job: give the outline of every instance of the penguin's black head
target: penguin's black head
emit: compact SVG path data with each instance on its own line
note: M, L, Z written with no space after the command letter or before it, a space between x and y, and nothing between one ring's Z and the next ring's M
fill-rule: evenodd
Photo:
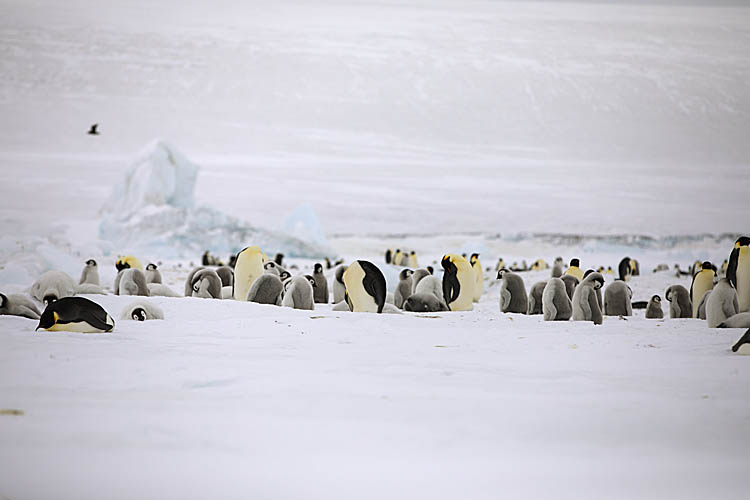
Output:
M431 274L429 275L433 275L434 273L434 268L431 266L427 266L427 271Z
M579 259L575 258L570 260L570 267L579 267L580 265L580 263Z
M282 265L284 254L280 253L277 253L275 256L274 260L278 265Z
M595 277L591 280L594 282L594 288L595 290L600 289L604 286L604 278L600 275Z
M657 303L660 303L661 301L661 299L659 295L653 295L652 298L653 301Z
M97 265L96 261L92 259L90 259L86 261L86 265L92 267L96 267Z
M153 263L149 263L146 268L146 270L151 271L155 270L157 269L157 265Z
M462 257L466 258L467 257L467 253L462 253Z
M401 251L398 247L396 250L396 253L402 252Z
M510 271L506 268L504 267L497 271L497 278L498 280L502 280L504 275Z
M57 296L56 296L52 294L48 294L50 295L46 295L43 299L43 303L48 306L54 302L57 301Z
M471 259L475 259L479 258L480 253L472 253L471 258Z
M0 309L7 307L7 303L8 301L7 296L1 293L0 294Z
M715 268L711 262L709 261L704 261L702 264L702 269L714 270Z
M131 314L132 319L138 321L144 321L148 318L146 318L146 313L144 309L139 307L139 308L134 309Z
M411 250L410 255L415 255L415 251L412 251Z
M457 266L451 261L450 257L446 256L445 255L441 261L441 265L443 268L445 273L448 274L457 274Z
M305 275L305 276L310 283L313 288L317 288L317 284L313 276L309 275Z
M413 275L414 271L410 269L403 269L399 274L399 278L400 280L404 280L408 278Z
M735 244L735 248L737 248L741 246L750 246L750 237L746 236L741 236L736 240Z
M584 274L584 278L585 278L592 273L595 272L593 269L587 269Z
M55 325L57 321L58 317L56 311L56 307L54 302L48 305L40 316L40 320L36 330L43 329L48 329Z
M124 261L120 260L117 260L115 264L117 270L119 271L130 268L130 264Z
M665 293L665 298L670 302L672 301L671 296L671 287L667 289Z
M322 264L318 263L317 262L314 266L314 273L321 273L323 272L323 268Z

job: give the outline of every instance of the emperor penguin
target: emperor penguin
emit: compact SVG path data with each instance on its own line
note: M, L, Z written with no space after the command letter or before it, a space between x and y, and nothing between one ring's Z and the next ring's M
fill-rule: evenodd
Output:
M475 278L470 263L463 257L456 254L445 254L441 261L444 272L442 283L443 292L443 296L447 305L451 311L471 311L473 307L474 286Z
M750 237L746 236L742 236L736 240L735 244L730 256L727 268L726 276L734 286L737 292L739 304L739 312L746 312L750 311Z
M640 274L640 269L639 262L635 259L630 259L631 275L634 276L639 276Z
M406 311L415 312L435 312L450 311L444 301L440 300L434 293L415 293L408 297L404 303L402 308Z
M193 297L216 299L222 299L222 283L217 273L213 269L205 268L194 274L191 285Z
M412 288L413 282L412 278L413 272L411 269L405 268L399 272L399 283L398 283L395 291L393 304L399 309L403 309L404 302L412 293Z
M408 258L408 266L412 268L412 269L416 269L418 266L418 259L415 251L411 251Z
M692 306L689 293L682 285L673 285L665 291L665 297L670 303L670 318L692 318Z
M502 281L499 298L500 298L500 310L505 313L517 313L526 314L528 310L528 299L523 280L521 276L505 269L498 271L497 279Z
M715 267L708 261L704 261L701 266L701 270L694 274L690 289L690 296L693 308L691 317L698 318L698 307L705 293L706 293L713 289L716 276Z
M317 286L314 287L314 303L320 303L327 304L329 299L328 285L326 277L323 270L323 265L317 262L314 266L313 277Z
M162 277L160 272L158 269L157 265L153 263L149 263L146 267L145 276L147 284L153 283L162 284Z
M564 283L566 288L566 292L571 300L572 300L575 289L579 284L580 280L574 276L565 274L560 278Z
M562 262L563 261L559 262L556 260L552 267L551 273L551 277L555 278L559 278L563 275L563 271Z
M130 255L121 257L115 262L115 266L118 271L120 271L124 269L133 268L143 271L143 267L140 261L134 256Z
M628 285L623 281L618 280L609 284L604 290L604 314L607 316L632 316L632 307L631 303L632 295L632 291Z
M619 279L623 281L628 281L632 273L633 266L631 264L631 259L626 256L619 262L618 267Z
M561 278L552 278L547 281L542 294L542 310L544 321L566 321L570 319L572 314L572 304L571 299L568 295L565 284Z
M707 319L706 314L706 307L709 296L710 298L711 291L707 291L702 297L697 309L696 318L698 319L705 320Z
M663 317L662 303L661 299L659 295L653 295L648 302L645 315L646 319L662 319Z
M530 270L535 271L545 270L549 268L549 266L546 262L545 260L540 258L535 261L532 265Z
M32 286L30 292L32 297L43 303L47 304L52 301L67 297L74 296L76 287L74 281L70 276L63 272L54 270L43 273Z
M307 276L303 275L298 275L284 282L284 287L282 301L282 306L303 310L314 310L313 286ZM312 279L312 283L316 282Z
M250 246L245 248L237 254L234 276L234 288L233 297L235 300L246 301L250 288L255 280L263 274L264 270L262 252L258 246Z
M446 302L443 293L443 285L441 279L435 276L430 275L420 280L414 290L414 294L430 293L436 296L441 301Z
M348 266L342 264L334 269L333 290L334 299L333 301L335 305L345 300L346 288L343 277L346 271Z
M177 297L181 297L181 295L162 283L148 283L147 285L149 292L149 296Z
M162 320L165 318L163 310L154 304L143 301L137 301L130 304L124 308L119 319L128 320L142 321L151 320Z
M87 284L100 285L100 281L99 276L97 263L94 259L90 259L86 261L78 284Z
M184 297L191 297L193 292L192 288L193 278L195 274L206 268L200 266L193 269L188 275L186 279L184 290Z
M480 301L483 291L484 280L483 279L483 273L481 263L479 257L479 253L473 253L470 258L470 262L474 276L474 287L473 300L476 304Z
M84 297L64 297L49 303L41 315L37 330L42 329L50 331L66 331L84 333L103 333L112 331L115 325L114 321L108 313L98 304Z
M577 278L581 283L584 278L584 272L580 268L580 263L579 259L575 258L571 259L569 267L564 274L571 275Z
M35 303L30 299L23 295L19 294L13 294L7 295L0 293L0 315L13 315L38 320L41 314Z
M601 325L603 321L602 313L597 301L595 291L604 285L604 277L599 273L594 272L590 274L576 287L572 300L573 318L574 321L593 321L594 324Z
M742 355L750 355L750 328L744 334L732 348L732 352Z
M347 268L343 275L343 279L346 290L346 300L352 312L371 312L382 313L384 307L386 296L386 283L384 275L377 266L368 261L360 260L356 260Z
M418 283L424 278L431 275L426 269L416 269L412 276L412 292L410 292L415 294Z
M739 312L739 304L738 295L732 283L726 278L722 278L717 283L708 296L706 303L706 314L707 326L710 328L717 328L722 323Z
M385 260L386 264L391 264L393 255L393 253L391 249L387 249L385 253Z
M393 264L399 266L401 265L401 262L403 255L402 251L399 249L397 249L393 257Z
M147 285L144 274L140 269L134 268L124 268L123 270L119 271L115 279L114 289L115 295L131 295L150 296L150 292Z
M505 267L503 258L501 257L500 257L497 262L495 270L496 272L499 271Z
M266 273L255 280L248 293L247 301L262 304L281 305L281 296L284 286L279 276L270 273Z
M528 310L527 314L530 315L543 314L543 294L547 281L542 281L534 284L531 288L528 297Z

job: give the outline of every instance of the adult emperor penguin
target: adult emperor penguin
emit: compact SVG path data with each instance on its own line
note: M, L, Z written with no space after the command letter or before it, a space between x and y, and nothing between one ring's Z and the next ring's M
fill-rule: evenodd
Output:
M98 304L88 299L81 297L65 297L48 304L41 316L37 329L41 328L50 331L67 331L85 333L102 333L112 331L115 324L110 315Z
M303 275L298 275L284 282L284 290L281 305L287 307L304 310L314 310L314 297L313 299L314 290L313 286L307 276ZM316 282L312 279L312 283Z
M552 278L547 281L542 294L542 310L544 321L565 321L569 320L572 314L572 304L571 299L568 295L565 284L561 278Z
M329 299L328 285L326 277L323 270L323 265L319 263L315 263L312 275L315 281L316 285L313 290L314 294L314 302L327 304Z
M470 264L471 264L474 277L474 286L473 301L478 303L480 301L483 290L484 281L483 278L483 273L481 263L479 257L479 253L473 253L470 258Z
M195 297L217 299L222 299L222 283L217 273L212 269L206 268L199 271L193 275L191 286L192 290L192 296Z
M391 264L393 255L393 253L391 249L387 249L385 253L385 260L386 264Z
M631 260L629 257L625 257L619 262L618 267L619 279L623 281L628 281L632 273L633 267L631 264Z
M43 273L32 286L30 293L35 299L46 304L52 301L75 295L75 282L70 276L63 272L54 270Z
M592 321L599 326L603 321L602 312L598 304L595 291L604 285L604 277L599 273L594 272L590 274L576 287L572 300L573 318L574 321Z
M262 304L281 305L281 296L284 286L279 276L270 273L266 273L255 280L248 293L247 301Z
M413 272L412 278L412 293L416 293L417 286L422 279L428 276L431 276L431 273L425 269L418 269Z
M665 291L665 297L670 303L670 318L692 318L692 306L689 293L682 285L672 285Z
M86 261L78 284L87 284L100 285L100 281L99 276L97 263L94 259L90 259Z
M663 317L662 303L661 299L659 295L653 295L648 302L645 315L646 319L662 319Z
M344 283L343 276L347 269L347 266L343 264L335 268L334 272L333 287L334 303L337 304L345 300L346 287Z
M526 314L528 310L528 299L522 276L502 268L497 275L497 279L502 281L499 298L500 306L500 310L505 313L517 313Z
M123 270L119 271L115 279L114 290L115 295L133 295L150 296L150 292L147 285L144 274L140 269L134 268L124 268Z
M577 278L581 283L584 278L584 272L580 268L580 262L578 258L573 258L570 262L569 268L566 270L565 275L571 275Z
M418 266L418 259L415 251L411 251L409 254L408 259L408 266L412 268L412 269L416 269Z
M397 249L393 257L392 263L398 266L402 265L402 261L403 255L404 255L400 249Z
M744 334L732 348L732 352L743 355L750 355L750 328Z
M632 291L628 285L623 281L618 280L609 284L604 290L604 314L608 316L632 316L632 307L631 303L632 295Z
M701 270L694 274L690 290L690 294L691 302L693 307L692 312L692 317L697 318L698 316L698 308L704 294L712 290L714 286L714 280L716 276L715 267L708 261L704 261L701 266Z
M725 321L739 312L739 304L738 295L732 283L726 278L722 278L717 283L708 296L706 304L706 314L707 326L710 328L715 328Z
M248 246L238 253L235 266L234 275L234 286L233 297L235 300L246 301L250 288L255 280L263 274L264 270L262 252L258 246Z
M353 312L371 312L382 313L386 297L386 283L384 275L377 266L368 261L358 260L352 263L346 270L343 275L343 281L346 288L346 299L350 309Z
M11 315L24 317L37 320L39 319L41 314L35 303L30 299L23 295L19 294L14 294L6 295L0 293L0 315Z
M528 298L528 309L527 314L532 315L543 314L543 294L547 281L542 281L536 283L531 287Z
M124 269L133 268L143 271L143 267L140 261L134 256L130 255L121 257L115 262L115 266L118 271L120 271Z
M412 295L412 279L413 271L407 268L400 271L399 276L399 281L394 294L394 305L401 310L405 301L408 297Z
M146 267L145 274L146 281L148 284L153 283L162 284L162 277L157 265L153 263L149 263Z
M131 303L124 308L119 319L128 320L142 321L151 320L162 320L165 318L163 310L154 304L143 301L138 301Z
M451 311L471 311L473 307L474 274L471 266L465 258L456 254L447 254L441 259L441 264L444 270L443 281L442 279L443 295L446 303Z
M730 255L726 276L734 286L737 292L740 312L746 312L750 311L750 237L746 236L742 236L736 240L734 247Z

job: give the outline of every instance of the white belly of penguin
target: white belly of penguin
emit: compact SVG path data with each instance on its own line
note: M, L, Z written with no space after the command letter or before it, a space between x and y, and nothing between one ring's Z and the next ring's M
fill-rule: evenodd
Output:
M750 248L746 247L741 247L739 253L736 273L737 281L737 291L739 303L739 312L750 312Z
M362 283L365 276L364 270L357 264L353 264L347 271L345 283L348 296L354 312L372 312L377 313L378 307L374 298L366 292Z
M80 322L62 323L57 323L46 330L51 331L65 331L81 333L104 333L105 331L94 327L85 321ZM113 325L114 323L111 317L108 314L106 321L108 325Z
M750 355L750 343L745 343L740 346L736 352L736 354L745 355Z
M693 317L695 317L702 298L705 293L713 289L713 273L707 272L700 272L697 277L693 285L693 293L694 297L691 297L693 309Z
M469 272L459 272L458 277L460 286L459 295L456 300L449 305L450 309L453 311L468 311L473 310L474 278L473 272L469 270Z

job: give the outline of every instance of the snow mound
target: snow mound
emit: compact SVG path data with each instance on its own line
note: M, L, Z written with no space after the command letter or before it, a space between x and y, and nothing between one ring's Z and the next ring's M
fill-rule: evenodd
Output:
M102 218L99 228L99 236L103 240L112 242L119 253L127 252L146 253L167 258L195 257L207 249L214 253L233 253L252 243L259 246L267 253L281 252L291 257L319 258L335 254L325 241L320 224L315 216L299 219L298 235L314 235L314 239L306 240L288 234L261 229L209 207L195 207L194 193L199 167L166 142L156 139L139 154L125 175L124 181L116 183L109 198L101 210Z

